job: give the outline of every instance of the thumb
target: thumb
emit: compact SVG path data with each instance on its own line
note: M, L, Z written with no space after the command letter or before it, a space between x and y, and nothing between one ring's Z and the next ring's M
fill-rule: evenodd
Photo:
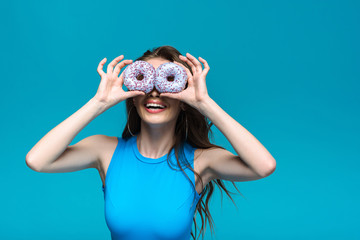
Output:
M179 95L177 94L179 93L161 93L160 96L163 97L167 97L175 99L180 99Z
M142 91L128 91L127 93L130 99L130 97L133 97L143 95L144 95L146 94Z

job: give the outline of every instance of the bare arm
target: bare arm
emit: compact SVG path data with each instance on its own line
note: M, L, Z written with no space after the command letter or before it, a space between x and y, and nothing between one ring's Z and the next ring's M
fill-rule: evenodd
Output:
M61 158L66 161L75 161L80 160L82 165L86 165L88 167L94 167L98 159L95 152L86 152L86 146L91 145L96 140L94 136L84 139L75 145L73 146L68 146L79 132L95 118L106 110L104 104L93 98L81 108L54 128L43 137L26 155L26 164L32 169L40 172L56 160ZM72 154L75 147L76 148L83 152L80 152Z
M81 108L50 131L26 154L26 164L32 169L39 172L70 172L98 166L101 146L99 145L104 139L104 135L95 135L85 138L72 146L68 146L71 142L80 131L95 118L105 111L109 108L130 97L134 97L138 95L143 95L146 93L139 91L125 91L122 89L123 81L123 74L119 75L121 68L133 61L131 60L125 60L119 63L123 56L123 54L116 58L108 65L106 74L102 69L106 61L106 57L99 63L97 71L101 77L101 81L99 87L95 96L91 99Z
M208 94L206 86L206 76L210 68L206 60L200 57L199 60L203 63L205 68L202 70L202 64L194 57L187 52L186 57L180 55L179 58L191 66L192 72L181 63L175 62L177 64L184 67L188 76L189 85L185 90L178 93L161 93L160 96L171 97L185 102L195 108L211 121L224 135L229 141L238 155L238 157L226 150L220 149L205 151L206 162L207 166L213 174L210 178L215 179L219 178L221 179L235 181L243 181L254 180L268 176L274 172L276 167L276 161L266 148L246 129L235 120L213 101Z

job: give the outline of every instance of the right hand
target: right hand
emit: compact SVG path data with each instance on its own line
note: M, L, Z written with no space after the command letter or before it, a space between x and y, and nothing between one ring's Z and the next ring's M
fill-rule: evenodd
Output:
M101 78L100 84L96 94L94 97L95 99L104 104L109 108L126 99L129 98L141 95L145 95L145 93L141 91L123 91L122 86L124 81L123 76L123 71L119 78L118 76L122 68L127 65L132 63L132 60L125 60L119 63L118 62L123 59L124 55L120 55L120 56L116 58L111 62L108 65L106 74L103 70L103 67L107 59L105 57L99 64L97 70Z

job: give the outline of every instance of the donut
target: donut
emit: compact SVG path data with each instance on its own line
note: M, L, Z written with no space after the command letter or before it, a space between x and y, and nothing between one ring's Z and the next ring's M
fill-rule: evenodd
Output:
M132 63L125 68L124 73L124 85L130 90L135 90L142 91L146 93L147 93L151 92L154 87L155 78L156 74L155 68L149 63L145 61L139 60Z
M156 89L161 93L166 92L170 92L174 93L182 91L185 87L187 82L187 74L184 68L172 62L166 62L168 63L161 64L156 70L155 82L154 83Z

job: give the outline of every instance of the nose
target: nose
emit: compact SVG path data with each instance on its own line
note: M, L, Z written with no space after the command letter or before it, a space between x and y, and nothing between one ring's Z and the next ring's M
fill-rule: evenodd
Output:
M150 93L149 92L149 96L155 97L159 97L160 95L160 94L155 87L154 87Z

